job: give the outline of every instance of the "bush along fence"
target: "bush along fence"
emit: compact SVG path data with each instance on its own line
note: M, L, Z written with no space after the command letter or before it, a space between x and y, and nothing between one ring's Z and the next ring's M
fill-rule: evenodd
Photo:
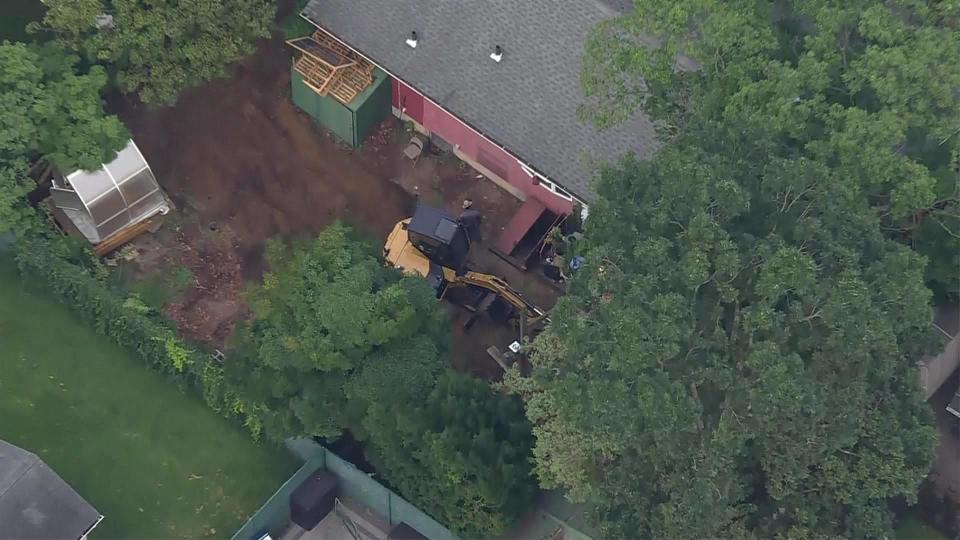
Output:
M354 466L322 446L308 439L293 439L286 442L288 449L304 461L304 465L233 535L232 540L258 540L265 532L276 536L288 525L290 516L290 495L303 481L319 470L325 470L337 478L338 490L340 494L366 506L378 514L392 527L403 522L431 540L460 540L456 535L423 512Z
M124 296L111 289L106 280L107 272L88 248L72 248L69 239L39 235L20 240L13 252L20 273L27 279L35 279L56 295L96 331L123 347L133 351L155 369L175 380L189 385L201 391L206 403L217 412L246 421L241 400L224 384L222 370L218 361L200 346L184 341L164 317L147 306L136 296Z

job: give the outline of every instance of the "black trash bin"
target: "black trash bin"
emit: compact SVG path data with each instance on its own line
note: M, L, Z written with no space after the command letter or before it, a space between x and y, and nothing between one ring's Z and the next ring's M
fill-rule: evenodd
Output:
M335 476L321 469L308 478L290 494L291 522L308 531L313 529L329 512L333 510L337 493L337 481Z

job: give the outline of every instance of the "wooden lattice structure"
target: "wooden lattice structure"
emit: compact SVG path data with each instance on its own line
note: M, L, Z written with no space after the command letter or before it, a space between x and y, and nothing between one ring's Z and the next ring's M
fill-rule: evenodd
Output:
M300 53L294 60L294 68L303 78L306 85L320 95L329 95L346 105L372 83L374 66L368 61L324 32L318 29L312 36L297 38L286 42Z

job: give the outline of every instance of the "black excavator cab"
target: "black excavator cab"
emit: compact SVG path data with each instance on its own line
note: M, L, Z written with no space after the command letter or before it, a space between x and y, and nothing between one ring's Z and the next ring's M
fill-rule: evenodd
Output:
M453 269L457 275L462 275L466 272L467 256L470 246L468 235L457 219L445 211L425 204L418 204L414 215L407 226L408 238L411 244L424 254L431 262L439 266Z

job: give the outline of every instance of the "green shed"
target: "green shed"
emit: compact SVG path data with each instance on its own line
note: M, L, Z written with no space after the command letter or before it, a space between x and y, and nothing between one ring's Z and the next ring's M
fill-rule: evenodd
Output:
M354 97L347 106L329 95L320 95L304 83L304 78L292 67L291 72L291 93L294 104L354 148L359 147L364 139L391 112L391 87L389 78L386 73L376 67L373 72L373 82Z

